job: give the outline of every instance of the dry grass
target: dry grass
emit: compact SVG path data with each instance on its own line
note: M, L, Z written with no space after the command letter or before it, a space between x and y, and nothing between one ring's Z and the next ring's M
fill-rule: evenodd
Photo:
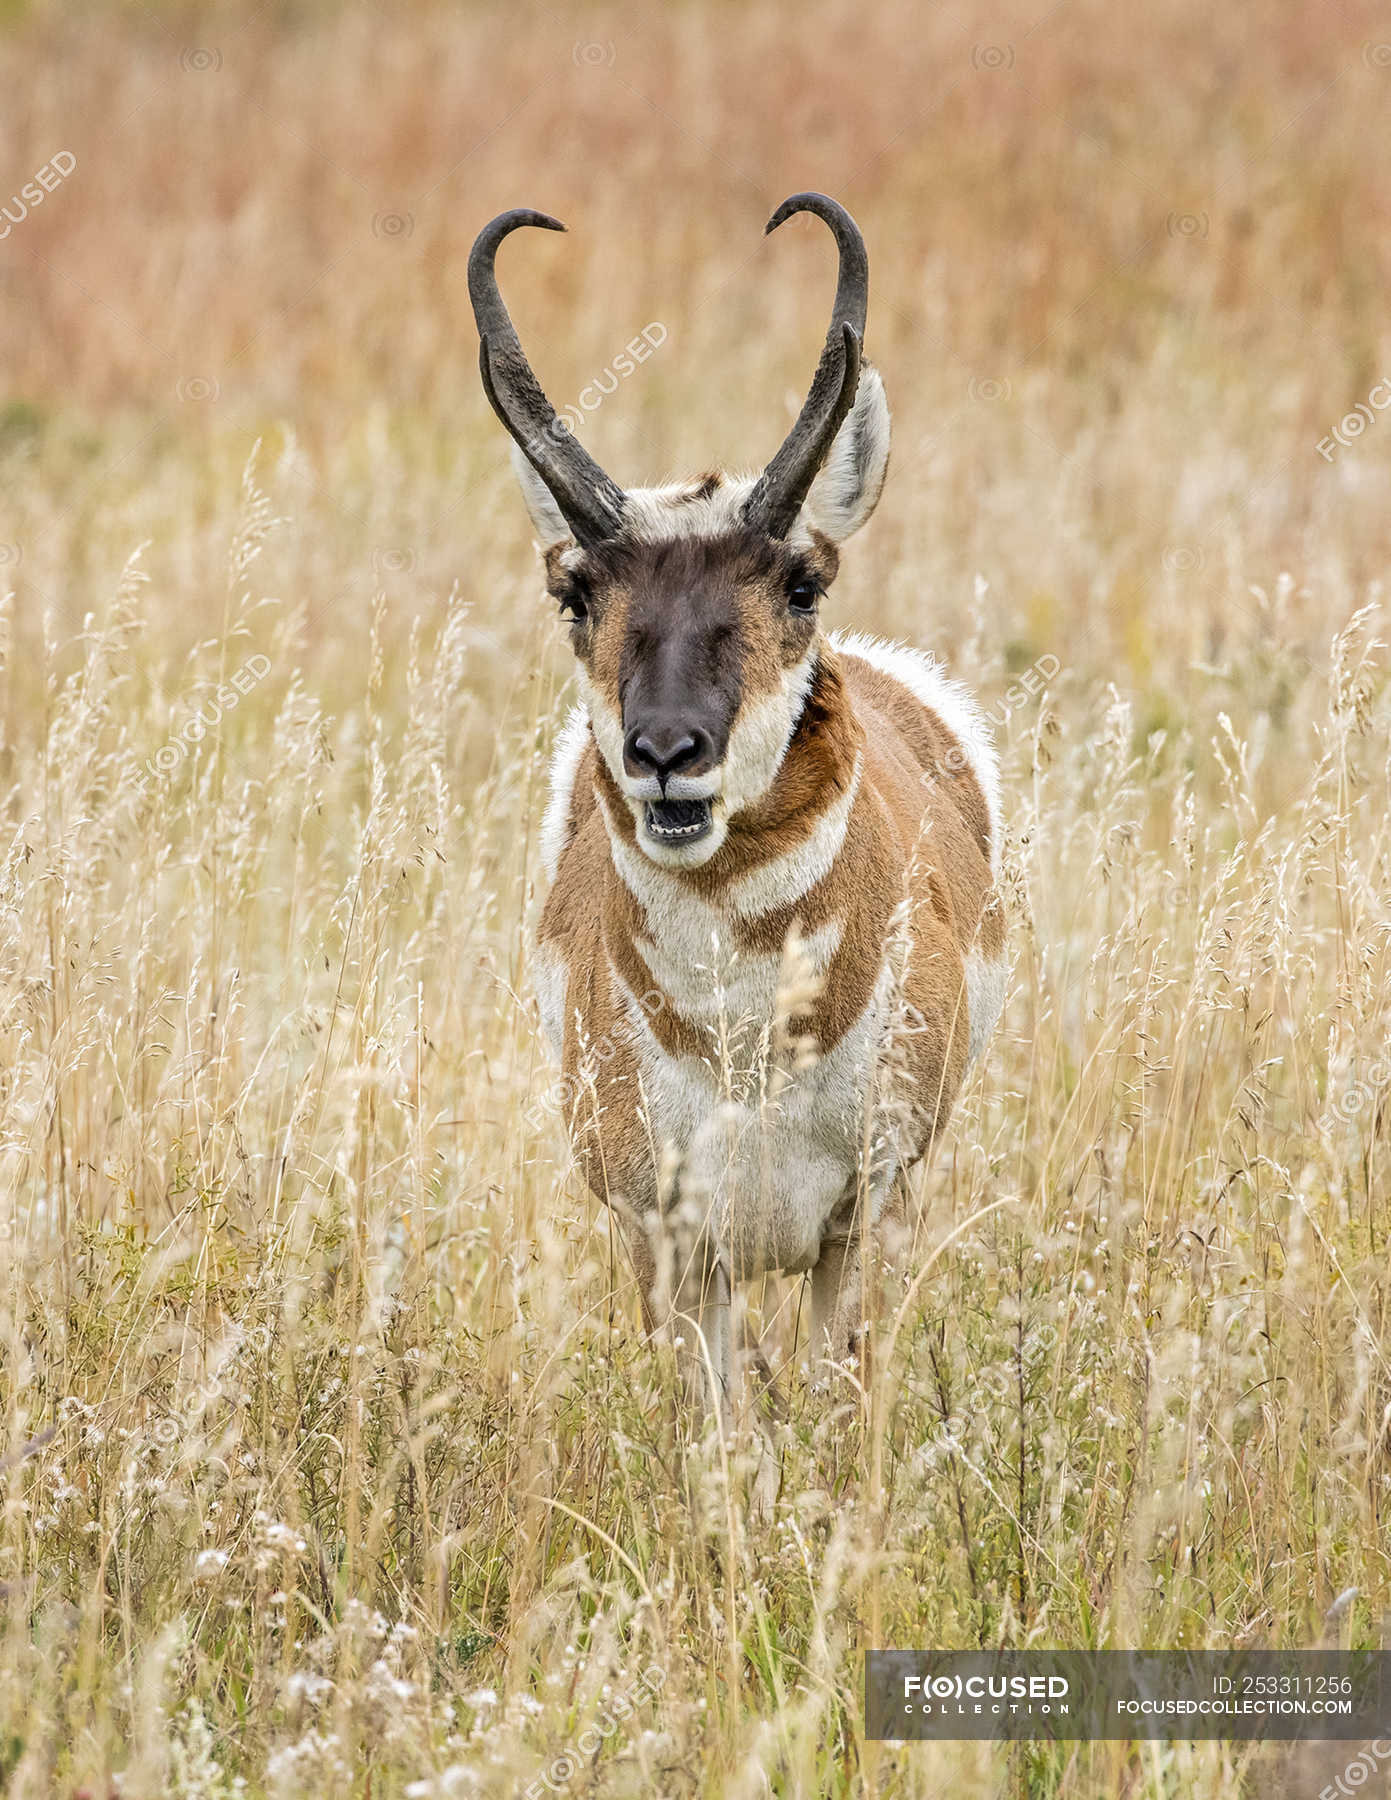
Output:
M861 1736L865 1645L1376 1643L1388 1605L1388 786L1391 720L1383 637L1391 411L1326 462L1316 445L1391 369L1386 131L1391 84L1384 9L1297 0L1269 9L875 3L601 9L280 4L256 12L7 6L0 36L0 203L62 148L77 168L0 246L0 616L7 646L0 695L0 1786L16 1796L435 1795L580 1794L1208 1796L1270 1787L1240 1746L876 1747ZM1008 771L1013 988L1004 1026L917 1192L922 1246L942 1248L865 1395L846 1380L827 1407L797 1388L774 1518L748 1515L749 1440L697 1453L688 1494L671 1419L672 1370L639 1342L635 1299L549 1116L524 956L544 755L568 674L496 428L478 393L462 270L474 229L503 204L548 206L572 235L509 244L503 278L548 387L566 403L649 321L669 337L586 431L620 479L766 456L809 372L830 291L829 247L810 223L759 241L771 204L803 185L841 195L864 224L876 277L869 340L896 409L896 459L879 517L847 556L833 615L940 649L995 709ZM147 769L222 683L222 721ZM593 1754L584 1730L616 1695L632 1709ZM1010 686L1041 657L1058 666L1042 697Z

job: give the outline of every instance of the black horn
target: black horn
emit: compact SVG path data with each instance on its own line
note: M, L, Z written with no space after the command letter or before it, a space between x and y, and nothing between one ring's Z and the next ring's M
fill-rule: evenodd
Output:
M547 487L579 544L589 547L614 536L621 526L625 504L624 494L554 413L529 364L497 285L494 263L498 245L512 231L524 225L563 232L564 224L542 212L519 208L498 215L476 236L468 263L468 289L480 339L480 370L484 390L493 409Z
M775 538L783 538L797 518L807 494L854 399L858 383L868 295L867 255L861 233L848 212L830 197L809 191L790 196L776 209L765 228L765 236L798 212L811 212L828 224L835 236L839 253L839 275L830 326L808 396L787 438L763 472L744 506L747 523Z

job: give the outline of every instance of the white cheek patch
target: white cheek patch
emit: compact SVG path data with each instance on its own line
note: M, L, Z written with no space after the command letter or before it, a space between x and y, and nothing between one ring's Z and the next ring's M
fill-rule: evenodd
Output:
M574 706L555 740L549 771L549 794L540 831L540 855L548 880L554 881L562 854L568 843L574 786L580 761L589 740L590 724L588 712L584 706Z
M732 727L722 768L724 801L729 814L736 814L758 801L770 788L780 768L809 693L816 667L817 653L815 645L793 669L783 671L777 690L741 704Z
M614 778L621 786L624 782L623 767L623 729L621 717L617 709L595 685L583 665L576 665L577 682L586 707L599 751Z

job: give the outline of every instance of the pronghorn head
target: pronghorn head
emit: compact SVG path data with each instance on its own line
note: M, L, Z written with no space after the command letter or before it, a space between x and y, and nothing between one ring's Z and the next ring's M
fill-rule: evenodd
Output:
M599 751L633 815L637 843L658 864L690 868L713 857L736 819L764 795L778 773L815 673L819 644L818 604L837 571L838 545L868 519L883 487L889 448L889 417L881 379L860 357L867 305L867 261L862 237L846 210L821 194L798 194L777 208L766 230L805 210L822 218L836 235L840 268L831 324L807 400L784 443L757 478L709 474L694 482L623 491L610 479L556 416L528 364L495 282L494 259L500 240L521 224L564 229L548 215L517 209L492 220L475 242L469 264L470 294L479 331L482 381L492 406L514 439L513 459L544 554L548 588L566 618Z

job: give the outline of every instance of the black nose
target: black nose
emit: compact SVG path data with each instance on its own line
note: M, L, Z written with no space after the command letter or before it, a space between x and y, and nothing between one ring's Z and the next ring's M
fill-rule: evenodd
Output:
M669 778L713 763L713 747L709 735L699 728L682 723L669 725L650 723L630 729L625 739L624 760L631 774L655 776L664 787Z

